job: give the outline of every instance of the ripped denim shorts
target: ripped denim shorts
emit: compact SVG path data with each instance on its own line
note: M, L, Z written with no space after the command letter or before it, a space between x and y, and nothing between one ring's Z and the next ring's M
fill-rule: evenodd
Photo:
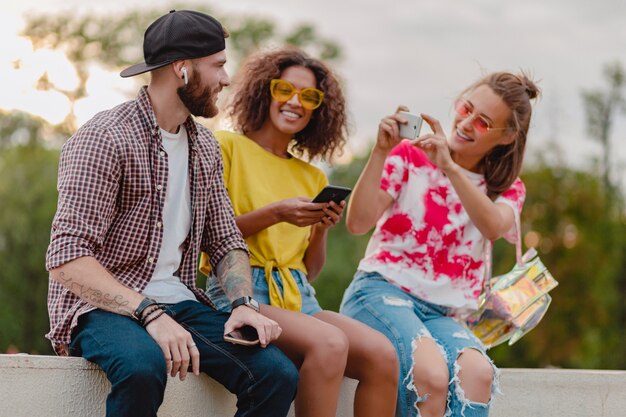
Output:
M340 312L364 323L386 335L397 351L400 361L400 379L396 417L412 417L420 414L415 404L427 400L427 395L419 396L419 388L413 384L413 351L415 341L422 337L431 337L440 348L447 364L450 377L449 391L446 416L488 416L489 404L472 402L466 399L459 383L458 375L460 368L456 362L457 358L464 349L471 348L478 350L493 364L487 356L483 345L467 328L448 315L450 308L429 303L410 294L388 281L376 272L357 271L354 279L344 294ZM494 381L492 385L492 394L497 391L497 370L494 365Z

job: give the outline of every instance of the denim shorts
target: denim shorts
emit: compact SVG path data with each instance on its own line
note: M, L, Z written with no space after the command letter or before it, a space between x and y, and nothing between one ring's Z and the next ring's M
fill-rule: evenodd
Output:
M455 361L464 349L471 348L478 350L490 361L481 342L465 326L448 316L450 308L429 303L410 294L388 281L376 272L357 271L354 279L346 291L342 301L340 312L364 323L384 334L392 343L397 351L400 362L400 381L396 417L413 417L419 414L415 403L427 400L425 396L420 396L413 382L413 358L414 342L421 337L428 337L433 339L440 349L447 364L450 377L449 399L446 416L488 416L488 404L472 403L465 399L459 383L458 374L460 368ZM492 386L492 393L497 389L497 370L494 365L494 382Z
M290 271L300 291L302 299L302 307L301 312L310 315L314 315L322 310L315 296L315 290L312 285L308 282L306 275L301 271L292 269ZM263 268L256 267L252 267L253 298L262 304L270 305L269 290L265 272ZM211 273L207 280L207 294L218 310L227 312L231 312L231 305L216 277ZM273 270L272 276L282 294L283 290L282 278L277 270Z

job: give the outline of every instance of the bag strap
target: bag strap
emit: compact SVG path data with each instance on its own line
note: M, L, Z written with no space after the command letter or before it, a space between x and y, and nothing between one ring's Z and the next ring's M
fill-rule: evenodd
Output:
M528 251L523 257L522 254L521 227L519 213L513 209L514 215L514 221L516 236L515 242L516 250L516 262L518 266L522 266L536 254L536 250ZM485 259L486 265L484 289L486 295L489 295L491 291L492 265L492 255L494 242L490 240L485 240Z
M516 231L516 243L515 241L516 249L516 261L518 266L523 266L525 262L522 257L522 251L521 230L520 217L518 212L514 210L515 225Z

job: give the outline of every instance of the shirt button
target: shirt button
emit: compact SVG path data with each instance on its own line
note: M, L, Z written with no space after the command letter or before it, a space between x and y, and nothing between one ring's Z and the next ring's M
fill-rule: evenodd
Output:
M164 157L165 156L165 152L164 151L160 151L160 156Z
M157 228L161 228L162 224L161 222L157 222L156 224Z
M152 264L153 262L154 264L154 259L153 257L149 257L148 260L148 262Z
M158 184L156 187L158 191L159 189L159 191L163 189L161 188L163 188L161 184Z

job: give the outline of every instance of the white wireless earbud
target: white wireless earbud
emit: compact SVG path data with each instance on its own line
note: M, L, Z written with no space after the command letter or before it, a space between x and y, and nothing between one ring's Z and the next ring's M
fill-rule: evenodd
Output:
M185 85L189 84L188 83L188 76L187 72L186 67L182 67L181 71L182 71L184 82Z

